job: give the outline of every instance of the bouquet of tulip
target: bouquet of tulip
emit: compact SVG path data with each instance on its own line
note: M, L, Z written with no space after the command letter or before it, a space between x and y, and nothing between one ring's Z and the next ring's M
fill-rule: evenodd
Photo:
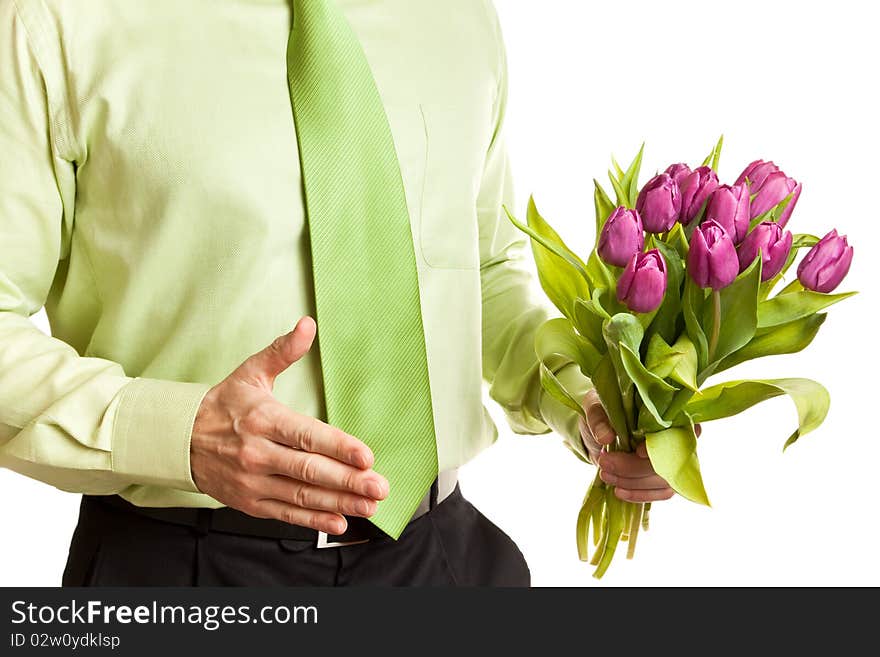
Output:
M798 352L809 345L827 317L822 310L855 293L831 294L849 271L854 249L834 229L822 238L786 231L802 187L771 162L757 161L748 166L733 185L720 184L717 173L721 140L698 169L676 163L639 188L638 182L644 147L625 171L615 162L609 176L617 202L595 181L596 243L586 262L567 246L530 201L525 225L507 212L510 221L531 237L541 287L563 316L546 321L535 336L542 386L555 398L584 417L582 406L552 373L563 362L574 362L593 383L619 439L607 449L633 452L643 441L654 469L679 495L698 503L709 505L698 462L696 424L733 416L764 400L788 394L797 408L798 426L785 442L785 448L823 422L831 400L826 389L814 380L795 378L729 381L705 387L707 379L745 361L765 356ZM577 520L577 545L580 558L586 562L592 530L594 576L601 577L610 565L619 541L628 541L628 557L632 558L640 528L647 529L650 504L621 501L597 475L588 489ZM797 277L786 284L783 279L802 249L810 249L797 268ZM582 459L588 458L581 444L569 445Z

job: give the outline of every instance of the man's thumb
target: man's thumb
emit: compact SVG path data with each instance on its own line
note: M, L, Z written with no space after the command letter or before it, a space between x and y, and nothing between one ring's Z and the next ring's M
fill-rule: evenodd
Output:
M271 388L276 377L308 352L316 335L316 322L309 316L302 316L292 331L277 338L268 346L250 357L235 371L238 376L266 384Z

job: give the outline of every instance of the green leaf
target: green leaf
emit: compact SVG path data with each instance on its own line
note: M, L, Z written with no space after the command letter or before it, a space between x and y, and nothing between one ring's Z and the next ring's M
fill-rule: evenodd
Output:
M594 184L595 188L594 195L594 203L596 215L596 225L595 244L597 245L604 225L616 207L598 181L594 179Z
M703 482L696 451L697 447L697 439L692 422L688 421L686 426L676 426L660 431L646 434L646 446L651 463L657 474L664 478L674 490L682 496L694 502L708 506L710 505Z
M575 411L586 421L585 413L581 404L567 391L548 367L542 362L540 365L540 381L543 387L548 393L552 397L569 408Z
M589 298L590 292L586 265L567 247L559 236L539 214L533 200L530 199L528 210L528 226L520 224L505 207L508 218L514 225L532 238L532 246L540 283L551 302L567 317L572 317L574 300L579 297Z
M592 380L613 429L618 436L626 436L629 430L620 390L614 365L610 354L606 354L600 362L593 375Z
M669 246L673 247L678 254L682 261L686 261L689 253L689 243L682 224L676 223L667 235L665 241Z
M633 315L629 313L617 313L603 324L603 333L609 349L616 348L622 343L629 347L634 351L638 352L644 335L644 331L637 318Z
M591 300L593 307L602 313L604 319L610 319L611 315L608 310L607 304L608 298L608 291L604 288L595 288L593 291Z
M641 436L651 432L661 431L672 424L661 418L659 422L655 416L644 404L640 404L637 419L636 427Z
M803 234L799 233L793 235L792 245L792 249L811 248L814 246L820 241L820 237L810 234Z
M539 212L533 197L530 197L527 208L527 218L528 226L532 228L539 237L543 237L545 241L540 243L568 262L583 276L586 270L586 266L579 256L567 246L558 234L542 216Z
M667 341L674 340L679 331L678 323L681 312L681 287L685 274L683 263L675 249L669 245L658 240L656 246L663 256L667 266L667 289L663 300L652 320L648 333L658 333Z
M537 329L535 340L535 347L538 358L546 365L548 360L555 355L561 356L578 364L582 372L589 377L603 357L587 339L577 334L569 320L565 318L553 318L546 321Z
M621 180L621 186L628 196L629 207L634 207L638 196L638 180L643 158L645 143L643 142L636 156L623 176Z
M747 345L731 354L723 360L715 370L716 373L730 368L746 361L765 356L795 353L804 349L812 342L828 315L821 313L817 313L788 323L766 328L757 329L755 336Z
M624 189L621 184L609 170L608 175L615 193L616 197L617 206L629 207L628 202L627 193Z
M717 172L719 169L720 158L723 145L724 137L725 136L721 135L717 144L715 148L711 165L712 169Z
M687 334L682 334L672 347L658 334L654 334L650 340L645 361L646 368L662 379L668 378L693 391L697 391L696 377L697 373L697 351Z
M592 300L586 300L579 298L574 303L573 321L576 328L581 335L590 342L597 351L604 353L607 349L602 328L604 320L610 316L601 307L597 307Z
M628 344L620 343L620 354L622 365L639 392L644 407L661 427L669 427L671 423L664 418L664 414L677 389L647 369L641 362L637 353L633 351Z
M673 346L674 349L682 353L682 357L678 362L670 375L670 378L693 392L697 392L696 374L697 376L697 352L695 346L686 334L682 334Z
M682 312L685 322L687 333L697 350L698 358L698 370L702 370L708 365L708 341L701 322L698 318L702 318L705 301L705 290L699 287L690 276L686 276L682 301Z
M621 344L628 345L638 352L645 331L636 317L628 313L617 313L603 323L603 333L608 350L616 375L623 406L627 420L634 420L634 399L633 383L626 371L621 361ZM629 429L626 434L628 440Z
M673 399L665 413L665 417L674 418L673 424L681 424L678 420L682 415L684 408L697 391L695 391L685 387L677 391L674 396Z
M788 294L794 292L802 291L805 289L798 279L796 278L789 283L778 293L779 295Z
M635 313L636 316L640 323L646 331L653 322L659 310L659 307L647 313Z
M776 205L764 213L750 220L749 228L749 232L761 223L766 222L776 223L793 198L793 193L791 193ZM752 198L753 200L756 194L752 194Z
M622 181L625 174L622 168L618 162L617 163L616 157L612 156L612 163L616 178L618 181Z
M711 166L711 168L717 172L724 138L722 134L718 141L710 153L703 161L702 166Z
M733 416L765 400L785 394L789 395L795 404L798 414L798 427L786 441L784 448L794 443L797 439L820 426L827 414L830 404L830 395L822 385L812 380L799 378L767 380L747 380L731 381L713 386L694 396L684 409L692 417L694 422L705 422Z
M754 262L730 285L720 291L721 309L718 341L714 354L709 354L710 364L718 362L746 344L754 337L757 325L757 305L758 291L761 279L761 257L756 257ZM704 312L704 324L709 334L713 330L714 314L711 303L707 303Z
M616 278L609 269L607 265L599 258L597 252L593 250L588 259L586 267L589 285L594 290L598 288L602 288L612 291L612 293L616 292Z
M825 294L808 290L802 290L776 296L761 303L758 307L757 325L762 328L786 323L813 314L854 295L857 292L851 292L836 294Z

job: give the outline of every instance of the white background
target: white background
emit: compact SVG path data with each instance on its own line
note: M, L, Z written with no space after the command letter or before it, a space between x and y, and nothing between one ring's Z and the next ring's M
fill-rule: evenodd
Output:
M603 177L611 152L628 161L643 139L648 142L645 175L681 159L697 165L722 131L727 139L720 172L730 182L750 160L760 157L774 160L805 187L791 226L797 232L823 234L835 226L848 235L856 253L853 270L841 289L859 289L861 294L835 308L812 347L803 354L765 359L723 374L723 378L805 376L819 380L832 391L832 408L826 423L783 455L780 448L797 420L788 398L772 400L735 418L706 425L699 449L712 510L678 499L653 506L651 531L641 535L635 561L617 560L600 584L591 578L591 567L577 561L573 524L593 468L579 463L553 434L535 437L513 436L495 412L503 437L462 471L463 493L516 540L530 563L534 585L880 585L877 473L880 447L873 374L880 366L876 353L879 258L871 253L880 219L876 197L878 151L876 62L880 61L874 4L853 0L829 3L742 0L738 2L585 2L574 0L498 1L508 47L511 87L507 132L516 173L520 215L531 192L542 211L574 249L586 254L593 240L592 177ZM79 498L0 470L0 585L54 585L59 582Z

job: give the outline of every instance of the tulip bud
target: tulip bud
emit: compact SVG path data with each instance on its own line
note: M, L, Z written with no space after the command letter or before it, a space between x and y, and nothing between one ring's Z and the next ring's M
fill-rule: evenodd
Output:
M838 236L837 230L832 230L813 247L798 267L798 279L805 288L823 293L828 293L834 290L848 273L853 257L853 247L849 246L846 236Z
M598 244L597 251L602 260L608 264L620 267L625 267L633 255L644 250L644 233L641 219L638 212L624 207L617 207L610 216L603 227Z
M680 187L684 180L692 171L688 165L682 163L678 163L669 166L664 173L668 174Z
M746 183L750 186L753 195L763 184L766 178L771 174L779 171L779 169L774 163L761 160L756 160L746 167L737 180L735 184L738 185Z
M748 187L744 184L733 186L721 185L710 195L705 216L706 220L714 220L724 228L733 240L735 244L739 244L745 237L748 231L750 220L750 197Z
M755 196L751 205L751 218L754 218L768 211L792 194L792 198L781 215L776 219L783 228L788 221L798 201L802 188L801 184L789 177L782 170L769 174L757 189L753 184L750 191Z
M666 264L658 249L654 249L644 253L637 253L631 258L618 282L617 293L618 300L626 305L632 312L646 313L651 312L660 306L664 298L667 285L667 275Z
M793 237L789 231L784 231L776 222L762 222L748 234L738 249L739 263L741 272L750 266L760 252L762 260L762 281L767 281L779 274L783 267L791 250Z
M710 220L702 223L695 230L691 238L687 267L689 273L692 278L700 287L719 290L731 284L739 274L739 263L735 247L730 236L724 228L716 222Z
M668 174L662 173L651 179L642 189L637 200L636 208L640 215L646 232L661 233L670 230L678 219L681 209L681 195L679 187Z
M697 217L711 193L715 191L719 184L717 174L709 167L699 167L684 179L681 188L682 200L681 223L687 225Z

